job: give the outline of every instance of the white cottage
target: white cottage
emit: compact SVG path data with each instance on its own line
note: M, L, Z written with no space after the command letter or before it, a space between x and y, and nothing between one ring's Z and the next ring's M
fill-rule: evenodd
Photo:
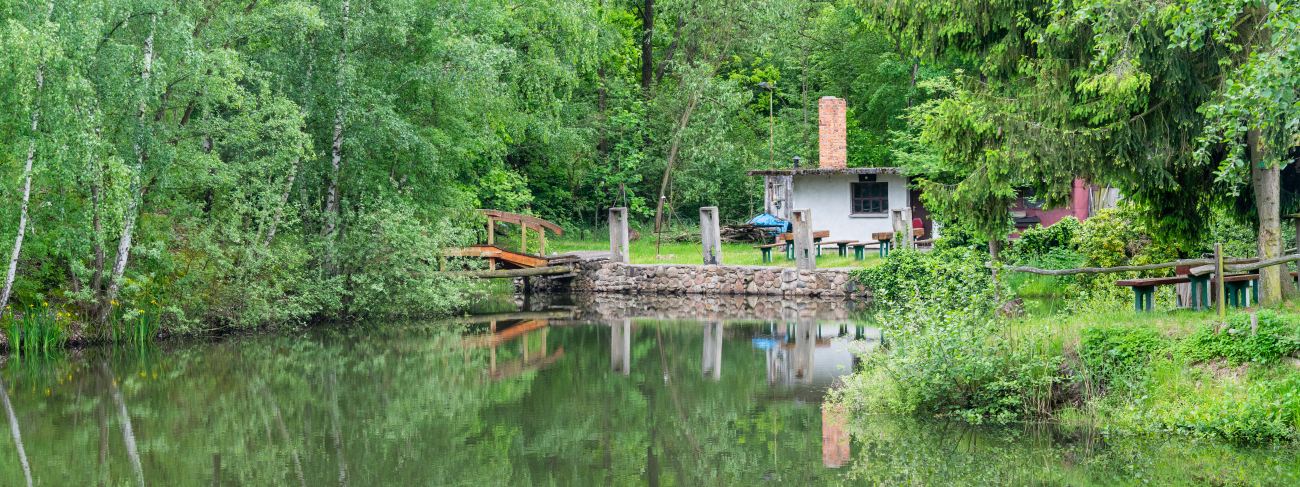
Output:
M830 231L826 240L871 240L872 233L895 231L890 218L891 210L910 208L911 217L921 219L927 238L932 230L928 215L908 186L907 178L897 167L846 168L845 113L844 100L826 96L819 101L819 167L815 169L778 169L747 171L748 176L763 176L765 190L764 211L788 222L791 217L790 209L810 209L813 229Z

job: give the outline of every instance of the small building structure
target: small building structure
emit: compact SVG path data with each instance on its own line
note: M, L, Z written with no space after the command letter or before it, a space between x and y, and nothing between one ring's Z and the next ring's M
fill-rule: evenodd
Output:
M764 211L783 220L792 221L792 208L811 209L814 230L827 230L831 233L825 240L870 240L873 233L894 231L889 215L893 209L911 208L911 214L923 230L922 238L937 238L935 225L921 201L921 191L910 188L913 179L898 167L847 167L845 104L843 99L828 96L819 100L819 159L817 168L774 169L747 171L748 176L764 177ZM1036 225L1049 226L1069 215L1083 221L1102 207L1113 207L1116 195L1076 178L1070 204L1062 208L1047 208L1028 191L1009 210L1018 232Z

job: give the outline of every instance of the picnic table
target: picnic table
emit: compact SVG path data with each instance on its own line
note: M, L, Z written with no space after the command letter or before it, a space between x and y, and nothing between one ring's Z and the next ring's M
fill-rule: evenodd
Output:
M830 245L836 245L839 257L847 257L847 245L859 243L854 240L839 240L837 241L827 241L816 244L817 248L817 256L821 257L821 246Z
M786 242L786 252L787 260L795 260L794 253L794 238L793 233L781 233L778 238ZM820 256L820 248L816 244L820 242L823 238L829 237L829 230L815 230L813 233L814 246L818 248L818 256Z
M1135 311L1153 311L1153 298L1156 287L1164 285L1192 283L1192 308L1209 308L1208 287L1218 281L1213 275L1196 276L1190 275L1159 278L1126 279L1116 281L1116 285L1122 287L1132 287L1135 295ZM1247 305L1246 289L1253 291L1249 302L1257 301L1257 292L1253 284L1260 278L1256 272L1245 274L1227 274L1223 278L1225 296L1219 299L1225 299L1233 307L1243 307Z

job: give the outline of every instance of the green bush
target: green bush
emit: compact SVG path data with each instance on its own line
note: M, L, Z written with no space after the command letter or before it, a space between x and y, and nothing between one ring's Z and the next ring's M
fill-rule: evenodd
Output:
M955 248L930 252L919 252L905 249L894 252L880 264L874 267L854 271L851 278L872 292L873 299L878 303L887 305L920 297L947 304L954 308L966 308L978 303L992 303L994 287L991 272L984 266L988 255L966 248Z
M1268 363L1300 348L1300 330L1294 322L1285 319L1269 309L1258 313L1258 326L1253 334L1250 328L1250 314L1235 314L1230 317L1228 326L1224 329L1216 331L1217 326L1212 323L1205 324L1184 342L1183 346L1189 357L1195 360L1210 360L1222 358L1238 364L1246 362Z
M1235 444L1253 444L1280 441L1293 441L1300 438L1297 428L1300 424L1300 376L1292 375L1285 379L1274 381L1260 381L1238 396L1212 397L1194 407L1182 408L1162 414L1162 421L1166 429L1176 433L1215 438Z
M835 401L854 409L957 418L973 423L1003 423L1046 413L1053 387L1059 380L1055 358L1041 347L1041 336L1011 340L1002 331L1006 323L985 306L952 307L950 302L920 298L895 303L880 318L884 340L882 347L863 356L862 370L845 380L845 386L837 391Z
M1060 255L1072 254L1075 249L1074 244L1074 239L1082 225L1074 216L1069 216L1052 225L1047 227L1037 225L1019 233L1021 238L1012 241L1012 245L1002 257L1008 262L1026 263L1032 260L1053 253Z
M1078 353L1086 369L1086 377L1109 393L1123 395L1137 392L1146 384L1148 377L1146 366L1154 354L1169 350L1171 344L1155 328L1138 325L1112 324L1085 328L1082 332Z

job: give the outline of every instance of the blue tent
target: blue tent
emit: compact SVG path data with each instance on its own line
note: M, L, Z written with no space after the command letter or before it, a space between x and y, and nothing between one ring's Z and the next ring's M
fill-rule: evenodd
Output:
M787 233L792 232L792 223L782 220L772 215L766 213L762 213L750 219L746 224L755 225L777 225L769 227L768 234Z

